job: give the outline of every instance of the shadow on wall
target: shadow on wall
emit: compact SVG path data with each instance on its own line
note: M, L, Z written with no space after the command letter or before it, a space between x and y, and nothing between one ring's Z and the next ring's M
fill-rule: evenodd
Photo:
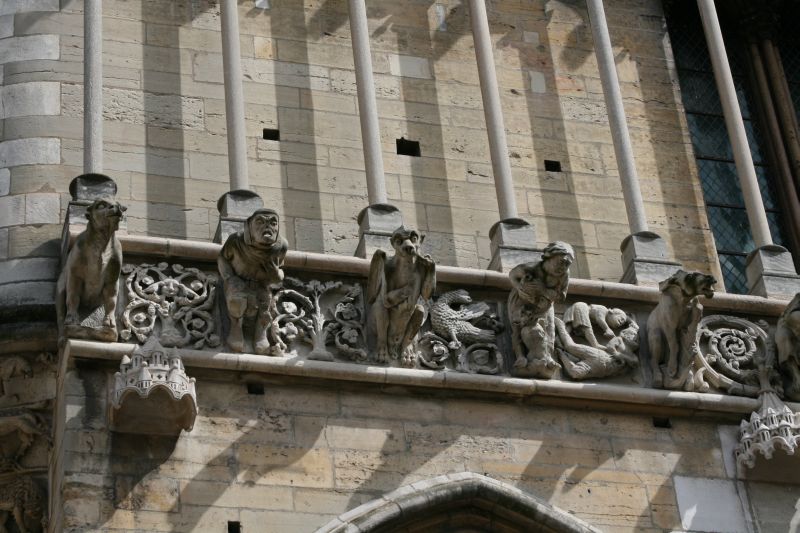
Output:
M269 24L269 35L276 44L273 52L275 61L270 61L272 66L277 124L280 134L280 144L267 140L258 140L257 158L261 160L262 150L268 153L277 150L278 167L274 170L282 174L281 182L287 185L279 191L263 186L265 178L250 170L250 185L263 196L266 206L279 210L291 248L299 250L325 252L325 220L334 217L332 212L326 213L323 208L335 209L331 202L324 203L320 193L325 191L326 185L321 178L318 165L327 163L327 149L319 150L315 141L317 126L315 116L315 90L320 90L318 74L314 74L310 63L308 43L318 40L326 31L327 19L306 21L306 14L302 3L282 2L271 2L269 10L253 7L246 13L246 17L261 20ZM289 60L284 60L280 41L287 42ZM245 92L248 91L247 80L253 81L253 77L246 72ZM281 197L281 205L276 205L276 195ZM305 34L296 34L298 29ZM240 4L250 3L239 0ZM256 86L250 90L259 90Z

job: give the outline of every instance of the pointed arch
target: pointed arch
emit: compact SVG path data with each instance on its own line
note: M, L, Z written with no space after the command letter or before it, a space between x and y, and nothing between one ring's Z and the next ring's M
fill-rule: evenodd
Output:
M493 531L492 525L505 526L504 531L568 533L599 533L598 529L555 507L506 483L479 474L466 472L440 476L408 485L346 512L319 529L316 533L373 532L377 533L399 531L467 531L472 532Z

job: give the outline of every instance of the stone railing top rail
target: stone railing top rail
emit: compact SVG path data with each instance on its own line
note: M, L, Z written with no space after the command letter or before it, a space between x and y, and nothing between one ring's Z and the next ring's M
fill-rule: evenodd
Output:
M677 412L683 415L747 415L758 409L759 399L719 394L661 390L600 383L580 383L557 380L546 380L390 367L361 365L333 362L322 362L289 358L266 357L257 355L179 349L180 355L186 367L225 370L240 372L369 383L382 386L412 387L540 398L551 401L562 400L602 402L624 409L632 409L654 413ZM65 346L65 359L74 358L110 361L116 363L126 356L131 356L138 345L122 343L108 343L70 339ZM800 411L800 403L786 403L794 412Z
M216 262L221 248L220 244L197 241L119 234L124 253L207 262ZM620 283L572 278L569 285L569 296L616 299L657 304L661 293L656 288ZM320 272L341 273L366 277L369 271L369 260L355 257L296 251L288 251L285 261L285 268ZM787 301L756 296L717 293L712 299L703 299L703 304L709 312L745 313L754 316L778 317L786 307ZM506 290L511 289L507 273L486 270L437 265L437 278L441 283Z

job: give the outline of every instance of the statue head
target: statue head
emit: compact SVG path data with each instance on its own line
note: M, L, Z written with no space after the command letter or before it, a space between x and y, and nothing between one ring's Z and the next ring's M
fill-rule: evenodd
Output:
M716 278L711 275L704 274L700 272L688 272L680 269L667 279L659 283L659 288L661 292L676 288L687 298L691 298L702 295L708 298L712 298L715 290L714 286L717 282Z
M390 241L397 255L412 257L419 254L419 247L424 239L416 230L410 229L401 226L393 232Z
M575 259L573 247L567 243L560 241L556 241L548 244L543 251L542 260L542 266L547 274L555 276L562 276L569 273L569 268Z
M610 308L605 318L606 323L610 328L615 329L621 328L623 326L628 322L628 316L626 312L621 309L617 308Z
M246 220L246 231L244 232L245 242L250 245L265 247L273 246L279 239L279 216L276 211L266 208L259 208Z
M128 209L114 200L101 198L96 200L86 208L86 218L88 219L90 227L96 230L106 232L113 232L117 230L124 212Z

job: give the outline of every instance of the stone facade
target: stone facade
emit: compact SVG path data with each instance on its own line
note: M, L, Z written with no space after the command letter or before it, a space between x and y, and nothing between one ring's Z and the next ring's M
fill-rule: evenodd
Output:
M104 65L105 171L117 179L132 233L209 240L217 224L216 200L228 189L219 7L214 1L104 1ZM585 8L555 1L526 3L493 2L489 17L520 215L535 224L539 246L560 238L576 246L575 276L617 281L622 275L618 246L629 233ZM367 204L346 3L273 2L265 11L246 1L239 6L251 184L280 213L291 248L352 255L358 242L356 216ZM490 260L489 232L497 217L478 79L466 7L459 2L412 3L371 2L368 10L389 200L400 208L408 222L428 235L428 249L445 264L484 268ZM25 255L27 238L41 239L42 228L21 227L28 212L31 224L56 223L36 216L36 206L66 192L68 178L82 173L82 4L77 0L25 13L6 15L14 59L5 68L4 109L5 142L0 158L11 171L7 213L16 213L7 223L12 255ZM617 2L608 7L608 17L650 226L666 239L671 253L689 269L718 271L677 89L659 1L639 3ZM419 140L422 158L395 154L395 139ZM280 129L280 142L261 139L263 128ZM561 172L545 171L545 160L560 162Z
M781 531L798 525L797 457L754 455L752 470L736 464L740 422L767 405L755 397L774 384L773 361L765 362L785 301L719 296L704 302L706 312L754 347L727 369L719 348L681 346L694 379L669 392L648 388L648 349L622 355L636 360L609 373L556 375L548 381L514 376L507 277L485 272L491 256L489 233L498 216L467 6L454 0L402 2L368 0L368 14L388 196L408 225L426 236L418 252L437 261L435 301L467 289L498 328L482 325L487 340L477 353L452 330L425 322L420 332L432 348L424 362L377 364L366 312L346 315L338 330L326 330L325 313L362 299L369 263L352 257L359 241L357 215L368 205L346 1L247 0L239 3L250 183L277 215L288 243L286 293L284 323L271 314L290 350L284 358L226 353L228 325L216 276L217 199L229 189L219 6L214 0L103 0L104 170L117 182L116 200L128 207L120 233L124 262L117 315L120 344L62 338L56 333L55 284L81 212L68 193L71 179L83 173L83 6L80 0L7 0L0 2L0 468L0 528L56 531L224 531L238 523L245 531L310 532L386 502L391 506L446 479L468 482L482 475L508 494L519 488L545 508L604 531ZM619 250L628 227L587 15L582 2L496 0L487 4L520 217L535 224L536 249L561 239L575 247L567 301L547 304L555 327L573 327L563 313L578 303L624 309L646 348L647 320L659 297L659 291L615 284L623 274ZM684 268L721 277L684 116L660 0L612 0L606 8L649 224ZM154 385L185 384L186 409L177 436L147 426L147 417L120 425L122 390ZM150 359L129 355L158 335L167 355L152 369L166 374L148 382ZM730 341L698 316L691 323L709 343ZM420 141L421 158L396 154L396 139ZM161 398L149 417L171 410L172 400ZM153 300L154 279L174 293ZM576 333L553 329L548 344ZM264 129L279 130L280 141L268 140ZM203 293L186 312L190 291ZM780 363L796 360L794 344Z

